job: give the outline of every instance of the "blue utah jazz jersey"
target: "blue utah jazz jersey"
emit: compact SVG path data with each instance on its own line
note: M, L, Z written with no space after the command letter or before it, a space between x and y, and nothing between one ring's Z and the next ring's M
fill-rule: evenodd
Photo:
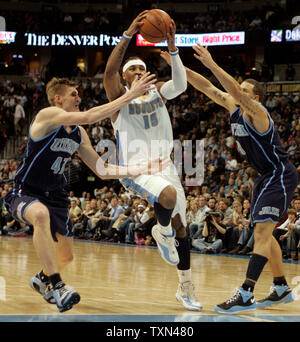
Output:
M245 119L240 110L240 108L236 108L230 115L231 127L232 133L237 142L239 151L247 160L249 164L261 174L265 174L277 168L282 163L288 160L288 156L281 143L280 138L272 120L268 112L266 111L269 119L270 125L268 130L262 134L256 131L254 127Z
M38 190L41 192L47 192L57 190L61 190L67 184L64 171L66 165L73 153L77 150L81 143L81 134L79 126L75 126L69 134L63 125L45 136L36 140L32 138L30 134L23 161L17 171L15 177L16 184Z

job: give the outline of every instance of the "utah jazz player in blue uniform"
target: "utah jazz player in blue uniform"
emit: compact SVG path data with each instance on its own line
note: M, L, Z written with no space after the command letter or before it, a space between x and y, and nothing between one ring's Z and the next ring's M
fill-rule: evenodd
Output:
M111 165L111 175L102 173L98 155L93 148L86 132L80 125L93 123L111 115L127 103L144 93L155 80L148 74L139 80L134 81L132 89L121 98L113 102L93 108L84 112L79 112L80 99L74 82L64 79L53 78L47 85L46 93L51 106L43 109L37 114L29 129L29 138L24 159L16 173L14 189L5 196L5 204L7 208L16 219L33 226L33 244L44 269L30 280L31 287L43 295L44 299L50 303L56 304L60 312L68 310L80 301L80 296L77 291L63 282L59 273L72 259L72 229L70 219L68 214L69 202L67 193L64 189L66 182L64 171L66 164L74 152L78 151L80 157L100 178L120 178L135 172L145 173L145 168L141 167L125 170ZM123 175L119 176L119 170Z
M245 280L241 287L237 288L232 298L214 307L216 311L224 313L233 313L267 307L276 304L294 301L294 296L285 279L283 269L281 248L272 234L277 223L281 221L286 213L298 182L297 170L289 160L286 152L282 146L274 124L267 110L262 104L264 92L259 82L247 78L241 85L232 77L216 64L207 49L198 44L194 48L195 52L194 56L209 68L227 92L221 91L205 78L187 67L187 81L197 89L201 91L218 104L224 107L231 113L230 117L232 133L236 140L240 151L245 157L251 166L258 171L259 176L256 178L253 190L251 205L251 212L253 223L255 224L254 235L255 242L253 252L249 262ZM273 284L269 295L265 298L256 302L253 293L255 285L264 267L268 261L273 275ZM162 57L169 63L168 53L162 53Z

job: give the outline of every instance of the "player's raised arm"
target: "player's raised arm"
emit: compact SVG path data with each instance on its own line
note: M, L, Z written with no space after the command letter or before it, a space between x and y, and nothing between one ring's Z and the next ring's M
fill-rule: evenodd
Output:
M194 88L202 92L216 103L222 106L227 109L230 113L234 110L236 106L233 97L227 93L222 91L216 87L208 80L204 77L198 73L185 66L186 73L187 77L187 82L191 84ZM169 53L163 50L160 55L170 66L171 64L171 58Z
M175 45L175 39L176 27L175 22L171 19L170 29L167 34L168 48L170 56L170 63L172 75L172 79L164 83L158 83L157 87L159 90L161 95L166 99L172 99L176 97L185 91L187 87L187 78L185 69L183 64L180 58L178 49Z
M193 55L200 61L208 68L209 68L219 81L227 92L233 97L236 103L240 105L245 112L250 116L259 119L266 120L267 116L266 110L264 108L258 101L252 98L245 92L237 81L217 64L213 59L210 54L206 47L202 47L198 42L193 48L197 52Z
M146 10L139 14L132 22L128 29L124 31L123 36L121 40L111 53L107 62L104 74L104 86L107 96L110 101L114 100L122 95L125 91L124 86L121 84L119 70L121 65L124 58L125 53L132 38L134 34L138 33L139 27L143 24L141 19L145 18L148 11Z
M137 97L145 93L156 80L154 75L152 75L148 72L143 75L140 79L135 79L129 91L117 99L109 103L92 108L84 112L69 112L61 108L55 106L42 109L37 116L35 121L35 125L46 123L55 127L62 125L70 126L75 125L91 124L103 119L109 117L119 110L122 107Z

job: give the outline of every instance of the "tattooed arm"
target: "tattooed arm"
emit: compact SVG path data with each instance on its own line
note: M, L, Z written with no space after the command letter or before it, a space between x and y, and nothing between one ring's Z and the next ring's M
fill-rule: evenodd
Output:
M245 88L244 90L237 81L225 71L215 63L207 49L198 44L193 47L196 53L193 55L204 64L208 68L209 68L219 81L227 92L234 98L236 104L239 104L248 116L250 116L256 123L264 126L262 130L263 131L268 128L269 122L267 114L265 108L257 101L249 96Z
M227 93L222 91L214 86L211 82L204 77L192 70L186 67L187 76L187 80L193 87L202 92L216 103L227 109L230 113L236 108L236 105L233 97Z
M216 103L225 108L231 113L236 107L236 103L232 96L227 93L222 91L214 86L211 82L204 77L198 73L192 70L187 67L185 67L187 77L187 81L196 89L200 91ZM171 57L167 51L161 51L160 55L171 67Z
M121 96L125 91L124 87L121 82L119 71L125 53L130 41L122 38L118 45L114 48L107 62L104 74L104 78L103 82L105 91L110 102Z
M103 82L105 91L109 101L112 101L119 97L125 93L125 89L121 82L119 71L121 65L125 54L127 49L130 42L130 38L126 39L123 37L117 46L113 50L107 62L104 74L104 80ZM127 37L131 37L138 32L139 28L142 24L141 21L146 15L148 11L142 11L133 21L130 26L125 32ZM116 113L113 117L113 122L116 118Z

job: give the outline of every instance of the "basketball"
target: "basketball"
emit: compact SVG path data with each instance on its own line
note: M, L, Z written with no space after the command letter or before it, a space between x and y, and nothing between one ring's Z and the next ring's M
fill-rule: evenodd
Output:
M143 38L149 42L156 43L161 42L167 39L167 34L169 31L169 27L172 19L165 11L158 9L151 9L147 14L147 16L142 20L143 24L140 28L140 33L143 37Z

